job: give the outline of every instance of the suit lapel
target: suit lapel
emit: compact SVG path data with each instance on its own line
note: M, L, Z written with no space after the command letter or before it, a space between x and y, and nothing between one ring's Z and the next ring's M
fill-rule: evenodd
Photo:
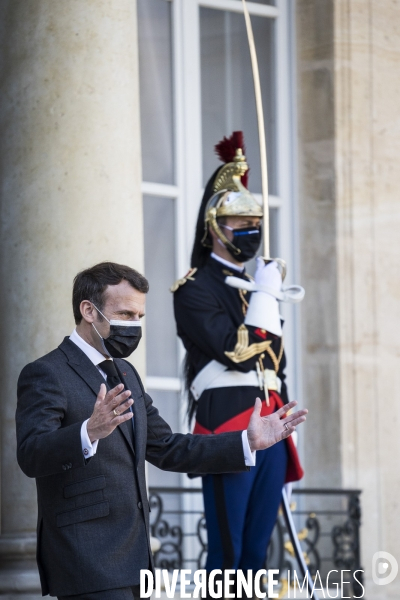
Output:
M133 406L134 418L134 435L135 447L136 461L138 461L142 454L142 449L145 442L146 425L146 414L142 390L133 370L123 361L119 360L114 360L115 364L121 378L124 383L125 387L131 391L134 402ZM130 422L127 423L132 426Z
M92 390L97 397L99 392L101 383L105 383L104 379L99 371L85 354L83 351L66 337L59 347L66 355L70 366L85 382Z
M66 337L59 347L67 357L70 367L81 377L94 393L97 398L99 392L101 383L105 383L103 376L86 355L83 351ZM136 453L133 445L132 424L131 420L120 424L117 429L119 429L126 440L132 452ZM117 367L119 373L122 381L126 384L122 375ZM133 392L132 388L125 386Z
M124 437L129 445L129 446L131 450L135 455L135 449L133 443L135 436L132 429L133 425L132 424L132 419L129 420L122 423L117 427Z

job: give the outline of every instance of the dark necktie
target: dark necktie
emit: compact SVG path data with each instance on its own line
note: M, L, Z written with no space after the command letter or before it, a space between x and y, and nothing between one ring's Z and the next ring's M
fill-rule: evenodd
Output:
M107 376L107 384L110 390L120 384L123 383L120 378L114 363L112 360L105 360L97 365Z
M113 361L111 360L105 360L98 364L98 366L107 376L107 384L110 390L123 382L120 377ZM129 428L131 432L134 436L134 418L132 418L132 428ZM133 436L132 440L134 444L134 438ZM130 409L132 413L133 412L131 407Z

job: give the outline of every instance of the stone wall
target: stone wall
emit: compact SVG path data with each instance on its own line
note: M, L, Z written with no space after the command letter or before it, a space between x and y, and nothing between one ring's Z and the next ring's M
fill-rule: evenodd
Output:
M133 0L70 0L64 2L4 0L0 4L0 194L1 225L0 240L0 294L1 322L0 337L2 397L0 402L1 446L1 493L0 594L11 598L12 591L31 593L39 590L33 557L35 548L36 500L35 483L22 473L16 463L14 422L17 377L24 365L56 347L73 329L71 302L72 279L78 271L102 260L125 262L143 271L143 233L140 186L141 170L136 27L136 6ZM135 358L143 374L144 350L142 345Z
M400 422L400 320L399 304L400 290L398 278L400 250L399 158L400 154L400 81L398 76L400 65L400 3L391 1L337 0L335 4L335 114L336 148L338 290L342 470L344 486L360 487L363 491L363 561L370 578L372 555L379 550L388 551L400 561L400 478L398 464L400 456L400 436L396 433ZM399 577L390 587L369 587L369 597L379 598L400 597L400 581Z
M331 0L297 0L297 51L299 182L299 207L302 283L306 289L306 297L301 306L303 327L304 403L310 410L303 446L306 471L304 485L311 487L338 487L341 483L340 444L340 420L338 346L336 216L334 80L333 4Z
M360 488L363 492L362 557L367 579L367 597L378 599L399 597L400 584L378 587L371 583L372 554L381 550L389 552L400 561L399 477L400 438L397 434L400 417L400 395L398 383L400 368L400 290L398 280L400 248L400 205L398 197L400 142L400 82L397 75L400 67L400 2L388 0L297 0L297 13L300 197L303 279L308 299L303 306L305 394L306 403L310 409L305 447L306 484Z

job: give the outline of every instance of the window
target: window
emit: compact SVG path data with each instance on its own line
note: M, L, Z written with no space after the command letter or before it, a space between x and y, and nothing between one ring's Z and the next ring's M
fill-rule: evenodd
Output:
M254 193L261 193L258 138L252 74L241 0L138 0L141 117L143 160L143 185L145 236L145 267L150 283L146 323L148 390L155 398L161 413L176 429L185 430L185 407L180 404L180 366L185 352L176 337L169 286L188 270L191 247L203 187L218 163L212 148L222 137L237 129L244 131L250 171L249 188ZM257 47L265 113L270 191L271 254L287 259L289 282L296 281L296 210L293 159L293 133L291 102L292 75L291 70L291 0L254 0L248 3ZM300 396L300 384L297 333L297 314L294 308L285 306L283 310L287 321L285 336L289 357L288 381L293 395ZM150 484L177 484L188 479L158 473L150 470Z

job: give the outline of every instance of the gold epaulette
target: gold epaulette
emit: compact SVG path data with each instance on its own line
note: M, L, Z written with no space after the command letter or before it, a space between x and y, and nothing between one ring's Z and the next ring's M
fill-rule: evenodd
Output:
M267 351L267 353L272 341L266 341L249 345L249 332L245 325L243 324L239 326L237 336L237 342L233 352L225 352L226 356L235 363L240 363L245 361L260 353Z
M197 271L197 268L191 268L188 272L184 277L179 279L171 286L170 291L173 293L178 290L179 287L183 285L189 280L193 281L195 280L193 276Z

